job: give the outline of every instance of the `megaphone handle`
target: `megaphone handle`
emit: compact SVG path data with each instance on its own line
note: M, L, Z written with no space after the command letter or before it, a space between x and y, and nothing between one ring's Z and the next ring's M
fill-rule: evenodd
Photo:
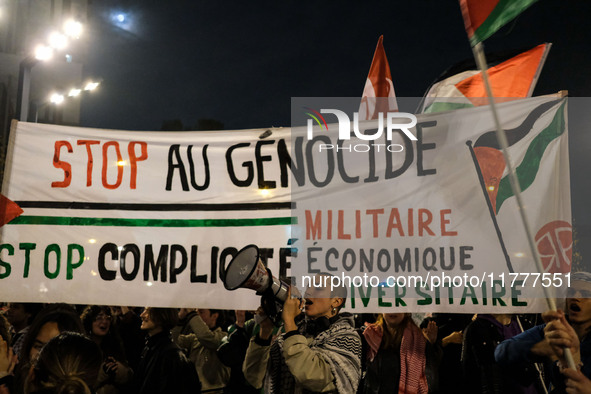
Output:
M266 316L272 321L275 326L279 326L281 322L281 309L282 305L278 304L271 291L266 291L262 294L261 301L261 306Z
M268 318L272 321L275 326L280 326L282 321L281 314L283 305L279 302L277 300L273 291L272 281L273 276L271 270L268 268L266 268L270 281L269 286L263 291L257 291L256 294L261 296L261 306Z

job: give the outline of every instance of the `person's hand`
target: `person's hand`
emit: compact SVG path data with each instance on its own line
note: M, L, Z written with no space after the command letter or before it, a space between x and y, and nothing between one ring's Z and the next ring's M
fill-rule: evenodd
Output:
M235 323L237 327L243 328L246 320L246 311L244 310L235 310L235 315L236 319Z
M108 357L103 366L104 370L105 373L110 376L115 376L121 364L121 363L116 360L112 357Z
M550 316L557 317L547 323L544 329L544 335L555 354L561 361L562 365L566 366L566 362L564 354L564 349L569 348L577 363L580 359L579 349L580 345L579 338L574 330L566 320L564 313L560 310L555 313L545 314L545 318L550 315Z
M114 319L118 318L122 313L121 307L117 306L110 306L110 308L111 314Z
M197 310L193 308L180 308L179 312L178 313L178 318L181 320L185 318L190 312L195 311Z
M433 321L429 321L427 327L422 330L423 334L428 341L432 344L436 343L437 338L438 330L437 324Z
M297 329L297 325L295 323L295 317L301 313L302 303L303 302L301 298L291 298L291 286L288 290L287 297L286 301L284 303L282 313L282 318L284 322L285 327L285 331L288 332Z
M17 356L13 352L12 348L9 348L7 342L0 336L0 378L13 373L15 366L17 362Z
M442 339L442 346L446 346L450 344L462 344L463 340L463 335L462 331L454 331L449 335Z
M272 321L266 316L262 307L259 307L256 312L257 315L261 316L265 316L265 317L259 324L260 329L259 333L259 337L262 339L266 340L270 338L272 334L274 326Z
M542 318L545 323L549 323L549 322L554 320L558 320L564 315L563 311L559 309L555 311L551 310L545 311L547 312L542 313Z
M561 372L566 378L565 382L566 386L566 392L569 394L591 394L591 381L580 372L569 368L565 368Z

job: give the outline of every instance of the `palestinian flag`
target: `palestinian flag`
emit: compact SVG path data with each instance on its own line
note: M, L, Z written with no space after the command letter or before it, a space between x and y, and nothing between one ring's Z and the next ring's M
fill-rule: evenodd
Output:
M460 5L466 30L472 46L474 46L480 42L484 41L507 23L512 20L537 0L460 0Z
M538 106L514 127L505 129L509 147L508 151L521 187L522 198L539 253L546 272L569 272L572 259L572 231L570 205L570 189L568 161L566 103L566 99L548 101ZM523 237L515 236L517 228L523 228L517 204L510 184L504 158L497 140L495 131L492 130L481 135L474 143L473 150L480 176L482 189L486 192L493 220L497 223L499 235L506 251L514 272L521 272L519 267L532 267L524 261L532 259L523 230ZM502 233L511 233L512 237L502 237Z
M383 36L380 36L374 55L370 69L363 92L359 110L359 120L366 120L377 119L380 112L384 113L388 112L397 111L398 108L389 65L383 45Z
M517 50L500 53L486 54L489 65L488 74L493 92L498 102L508 101L520 98L531 97L551 46L551 43L545 43L528 50ZM431 113L483 105L489 103L481 74L472 58L459 63L446 70L433 84L426 94L422 109L422 113Z

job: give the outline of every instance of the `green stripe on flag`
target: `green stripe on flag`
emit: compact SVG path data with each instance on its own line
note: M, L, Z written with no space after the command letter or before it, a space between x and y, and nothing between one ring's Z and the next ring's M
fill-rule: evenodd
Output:
M461 109L474 107L475 106L469 103L445 102L434 102L425 109L423 113L436 113L441 112Z
M535 137L528 147L524 157L520 165L515 170L522 191L525 191L533 182L538 172L541 160L546 149L550 143L564 133L565 128L564 109L566 102L564 102L557 111L551 123ZM504 201L514 195L507 175L501 179L496 200L496 209L497 215Z
M296 223L296 218L288 217L264 218L222 219L144 219L110 218L72 217L38 216L20 216L11 221L9 225L51 225L74 226L102 226L125 227L233 227L266 226L289 225Z
M484 41L507 23L513 19L537 0L499 0L497 5L482 24L476 30L473 37L471 39L471 45L474 46L479 42Z

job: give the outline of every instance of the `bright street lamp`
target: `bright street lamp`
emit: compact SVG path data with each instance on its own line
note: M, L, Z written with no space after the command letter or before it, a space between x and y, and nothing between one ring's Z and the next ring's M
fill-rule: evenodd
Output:
M53 55L53 48L61 50L67 46L68 41L66 36L62 33L54 32L47 38L51 46L43 45L36 46L33 56L28 56L19 63L19 76L17 92L16 117L19 121L27 121L29 111L31 76L31 69L40 61L48 61ZM64 25L64 33L71 37L78 38L82 31L82 24L73 20L69 20Z
M57 93L53 93L50 97L50 102L54 104L60 104L65 100L64 95Z
M35 49L34 54L34 58L39 61L46 61L52 58L53 56L53 50L50 46L44 45L38 45Z
M82 32L82 25L81 23L71 19L67 21L66 21L63 29L66 35L73 38L79 38Z
M77 97L82 91L83 90L76 88L74 88L70 90L68 94L68 97Z
M84 88L85 91L91 91L97 88L100 83L98 82L88 82Z
M37 123L38 121L38 115L41 108L46 107L51 104L53 104L54 108L64 103L66 99L79 97L83 92L89 92L94 90L100 85L101 81L100 80L97 82L91 81L85 84L84 88L80 87L74 87L69 90L67 94L58 92L55 92L50 95L48 100L44 102L37 102L33 101L33 108L32 112L34 115L34 122Z
M64 102L65 98L62 94L58 93L54 93L52 94L51 94L48 101L42 102L41 103L33 101L33 106L34 122L37 123L38 121L39 112L42 108L52 104L56 107L60 105Z

